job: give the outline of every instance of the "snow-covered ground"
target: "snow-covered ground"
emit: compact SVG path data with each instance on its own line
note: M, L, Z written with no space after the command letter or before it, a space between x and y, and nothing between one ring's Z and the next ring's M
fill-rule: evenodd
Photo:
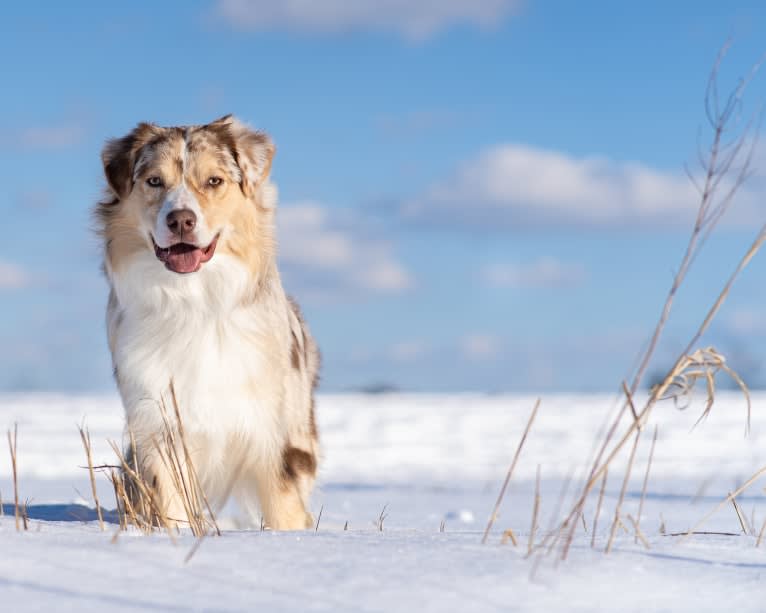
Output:
M567 561L556 565L556 556L525 559L538 463L542 473L540 535L553 523L562 487L572 473L577 483L614 399L608 396L560 395L544 397L488 545L480 545L482 531L535 399L525 396L441 395L321 396L317 406L325 457L312 511L322 514L317 532L287 533L227 530L221 538L207 538L188 564L183 561L195 540L187 534L172 544L166 535L117 534L113 524L102 534L95 520L77 425L84 421L93 436L95 463L114 461L106 439L120 439L121 408L115 396L0 395L0 428L17 422L20 495L29 501L30 531L16 533L9 500L12 493L9 454L0 447L0 484L6 515L0 519L0 608L4 611L72 610L359 611L711 611L715 610L762 611L766 608L766 542L757 550L755 536L743 534L732 505L726 505L703 526L706 531L734 532L737 536L697 536L685 541L666 534L686 530L766 462L766 394L754 394L751 434L744 438L746 408L740 394L722 394L707 421L689 432L703 404L682 412L661 404L651 421L660 429L641 525L650 549L620 531L611 554L603 555L609 522L621 486L622 471L613 466L593 550L590 546L595 496L584 511L588 533L579 528ZM622 512L636 516L651 439L651 428L644 434ZM766 516L765 478L737 499L746 522L759 530ZM99 485L103 504L114 507L108 483L102 478ZM511 527L520 540L518 548L500 538ZM383 531L376 523L384 510Z

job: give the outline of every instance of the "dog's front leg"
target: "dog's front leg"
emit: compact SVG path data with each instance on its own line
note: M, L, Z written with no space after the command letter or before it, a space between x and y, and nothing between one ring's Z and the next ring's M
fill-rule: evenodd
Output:
M307 488L304 481L310 478L313 482L313 478L304 473L295 473L280 466L276 470L264 471L258 471L255 477L258 498L263 515L265 526L273 530L299 530L311 528L313 524L313 518L306 508Z
M126 475L127 486L126 491L133 512L142 516L146 520L159 527L166 527L172 529L189 525L189 519L184 501L185 493L190 485L188 478L188 472L183 465L179 466L175 465L165 452L161 453L152 445L147 449L146 445L134 443L127 455L127 462L132 471L137 475L141 482L137 484L132 476Z

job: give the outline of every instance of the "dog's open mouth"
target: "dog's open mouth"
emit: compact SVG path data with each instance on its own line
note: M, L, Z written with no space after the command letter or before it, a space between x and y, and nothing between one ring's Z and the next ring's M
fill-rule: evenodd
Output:
M195 245L186 243L179 243L166 248L160 248L152 238L156 256L165 266L169 270L181 274L191 273L199 270L202 264L207 262L213 257L219 236L217 235L207 247L199 247Z

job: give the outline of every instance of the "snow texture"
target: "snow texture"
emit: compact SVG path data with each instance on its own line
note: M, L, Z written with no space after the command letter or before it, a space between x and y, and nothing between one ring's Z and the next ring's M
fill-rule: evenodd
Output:
M190 562L183 562L195 539L186 533L173 545L166 534L117 533L113 512L107 512L108 530L102 534L96 521L77 425L84 421L92 434L95 463L114 461L106 439L120 439L122 411L114 396L0 395L0 426L17 422L20 497L29 501L30 531L17 533L14 528L10 458L0 451L0 486L5 514L0 520L0 606L3 611L75 610L346 611L705 611L763 611L766 592L766 542L756 549L756 535L743 533L731 503L726 505L701 528L736 536L702 535L685 540L667 534L686 530L766 463L766 394L754 394L751 434L745 439L746 407L740 394L722 394L708 419L691 431L704 403L699 399L688 411L676 411L670 402L659 406L643 435L622 512L636 517L654 424L659 433L641 524L649 549L620 529L612 553L603 553L623 474L617 463L611 471L593 550L590 546L596 495L584 509L588 534L579 526L568 560L556 563L556 556L526 558L537 466L541 464L542 482L539 539L571 503L559 505L560 493L570 474L578 484L605 419L616 404L610 396L559 395L544 398L489 541L481 546L481 535L535 399L524 396L443 395L321 396L317 406L325 458L312 506L316 517L322 511L318 530L295 533L237 530L236 508L223 512L224 536L206 538ZM766 516L765 477L737 499L749 531L758 533ZM100 476L99 491L104 507L115 506L108 482ZM502 532L511 527L519 539L518 547L502 542ZM383 531L377 523L384 512Z

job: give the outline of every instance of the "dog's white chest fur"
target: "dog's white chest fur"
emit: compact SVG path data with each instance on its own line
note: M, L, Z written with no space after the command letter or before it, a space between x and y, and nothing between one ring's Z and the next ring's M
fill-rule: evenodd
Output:
M269 403L259 398L258 385L268 367L266 358L261 351L264 326L252 309L232 304L238 283L238 265L223 258L200 274L173 277L175 284L168 285L168 275L148 256L131 267L116 285L118 292L129 292L131 299L116 317L120 317L119 332L115 339L115 364L124 398L128 424L133 429L156 432L160 429L162 417L157 400L163 398L172 412L169 388L172 381L185 427L191 432L204 432L206 436L225 445L231 432L253 438L259 430L253 425L275 419L269 413ZM155 275L161 275L163 283L153 283Z

